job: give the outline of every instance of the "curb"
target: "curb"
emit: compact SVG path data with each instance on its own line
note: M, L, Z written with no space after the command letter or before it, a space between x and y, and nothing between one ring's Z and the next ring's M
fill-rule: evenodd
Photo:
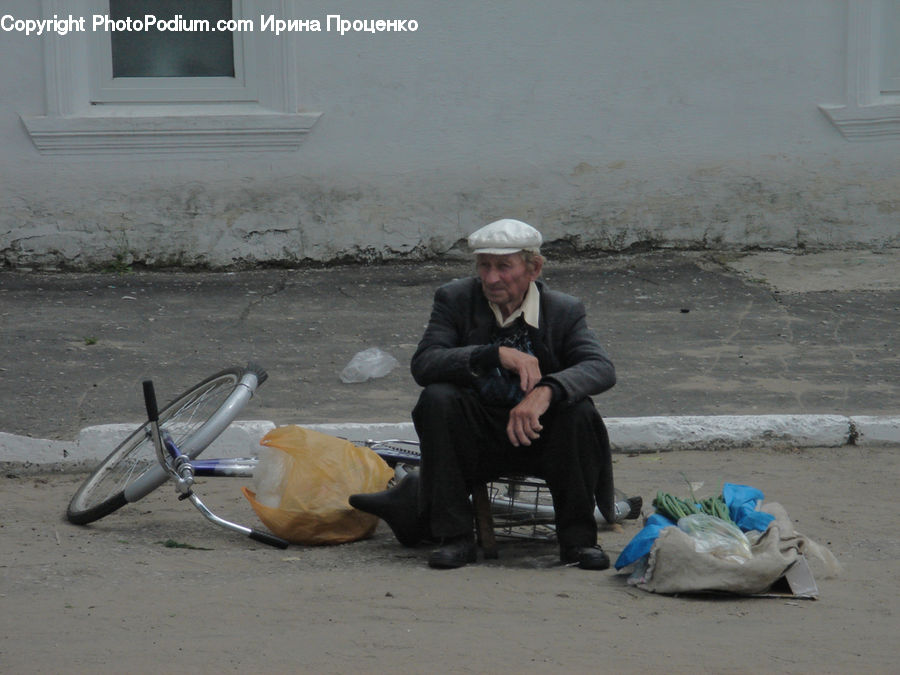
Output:
M841 447L845 446L874 447L900 444L900 416L784 415L726 416L694 416L609 418L605 420L610 436L613 451L619 453L659 452L677 450L721 450L754 447L765 448ZM93 426L83 429L74 441L38 439L0 432L0 468L5 472L38 472L87 470L101 460L140 424L134 423ZM236 457L257 455L260 439L276 425L272 421L235 421L205 452L208 457ZM309 428L355 441L395 438L414 439L416 435L411 422L401 423L341 423L304 425Z

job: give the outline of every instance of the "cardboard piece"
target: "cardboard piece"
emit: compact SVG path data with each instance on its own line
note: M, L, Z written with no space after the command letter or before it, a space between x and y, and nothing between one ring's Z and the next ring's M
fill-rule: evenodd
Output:
M755 597L776 597L781 598L790 597L814 600L818 598L818 588L805 556L801 555L772 586L766 593L759 594Z

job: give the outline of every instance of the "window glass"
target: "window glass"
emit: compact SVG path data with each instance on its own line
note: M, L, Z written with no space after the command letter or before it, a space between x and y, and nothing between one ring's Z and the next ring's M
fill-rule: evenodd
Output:
M886 0L883 5L882 30L882 61L881 94L886 95L900 95L900 0Z
M113 31L110 35L112 51L112 73L114 78L140 77L235 77L233 33L215 31L217 21L232 19L232 0L110 0L110 18L115 21L130 18L143 21L146 15L154 15L158 21L177 21L180 30L162 31L152 28L146 31ZM208 21L208 26L197 21Z

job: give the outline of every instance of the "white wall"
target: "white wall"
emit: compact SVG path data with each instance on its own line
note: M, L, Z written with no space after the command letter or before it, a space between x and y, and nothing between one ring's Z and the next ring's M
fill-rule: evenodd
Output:
M847 102L848 0L586 0L416 3L396 2L343 2L320 14L297 3L296 17L405 17L419 21L415 34L298 34L276 38L294 40L301 107L324 113L297 151L202 155L42 155L37 151L19 117L46 114L42 39L0 32L0 59L7 65L0 76L0 254L7 265L91 265L122 254L143 261L227 265L237 261L417 257L447 253L472 229L500 216L521 217L541 228L546 238L582 248L623 249L643 241L666 246L769 247L900 246L900 140L890 136L867 142L847 141L817 106ZM2 10L19 16L39 16L39 0L7 0Z

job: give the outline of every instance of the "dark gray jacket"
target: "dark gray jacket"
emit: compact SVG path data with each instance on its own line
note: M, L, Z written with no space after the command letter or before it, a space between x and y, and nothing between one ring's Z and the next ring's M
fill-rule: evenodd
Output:
M485 347L490 343L492 329L496 321L482 290L480 279L471 277L453 281L442 286L436 291L430 320L411 362L411 372L417 383L422 386L438 382L447 382L473 387L484 368L499 365L498 347ZM602 392L612 387L616 380L614 367L595 335L587 326L584 307L580 300L566 294L550 290L542 281L537 281L540 292L540 329L528 327L535 353L543 376L563 392L563 401L573 402Z

